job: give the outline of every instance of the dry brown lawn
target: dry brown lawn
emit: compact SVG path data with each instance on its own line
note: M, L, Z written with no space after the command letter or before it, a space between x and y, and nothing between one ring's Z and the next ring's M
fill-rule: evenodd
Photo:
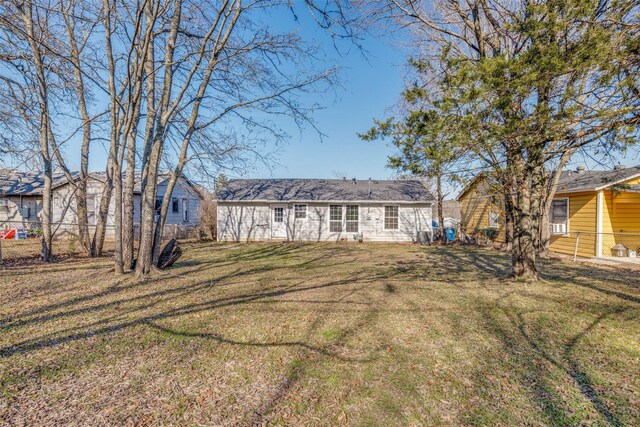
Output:
M537 284L516 283L502 276L509 260L503 253L477 248L439 248L386 244L201 244L189 245L177 266L144 282L113 276L109 260L67 260L48 266L11 267L0 272L0 423L10 425L581 425L640 425L640 294L638 271L545 261L545 281Z

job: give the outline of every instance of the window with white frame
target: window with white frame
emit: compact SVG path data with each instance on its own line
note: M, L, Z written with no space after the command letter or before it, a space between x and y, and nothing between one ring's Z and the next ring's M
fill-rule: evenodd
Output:
M491 211L490 210L488 219L489 221L489 228L498 228L499 224L499 213L496 211Z
M329 232L342 232L343 216L343 210L341 205L330 205L329 210Z
M89 225L95 225L96 223L96 199L95 195L89 195L86 200L87 208L87 220Z
M294 208L294 213L295 219L306 219L307 215L307 205L295 205Z
M384 206L384 230L395 230L399 229L399 206Z
M550 213L550 223L551 233L557 235L568 234L569 201L568 197L562 199L553 199L552 201Z
M9 209L9 199L7 198L0 198L0 210L4 211L8 211Z
M346 208L345 220L346 226L346 232L352 232L357 233L359 230L359 205L347 205Z

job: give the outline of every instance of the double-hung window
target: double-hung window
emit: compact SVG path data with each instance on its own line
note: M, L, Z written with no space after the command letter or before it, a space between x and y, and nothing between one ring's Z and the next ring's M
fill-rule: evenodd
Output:
M384 218L384 230L399 230L399 210L398 206L384 206L385 213Z
M570 199L564 198L562 199L556 199L552 200L550 216L550 222L551 234L558 235L563 235L568 233L569 202Z
M499 215L497 211L490 211L489 214L489 228L498 228L499 224Z
M307 215L307 205L295 205L294 207L294 211L295 219L306 219Z
M329 228L330 232L342 232L343 211L343 207L340 205L330 205L329 210Z
M357 233L359 230L359 209L358 205L347 205L346 208L345 220L346 228L346 232L352 233Z
M330 232L342 232L355 233L359 232L359 205L348 205L344 206L340 205L330 205L329 210L329 228Z
M175 213L179 213L179 200L175 198L173 198L172 201L172 212Z
M9 209L9 199L7 198L0 198L0 211L8 211Z

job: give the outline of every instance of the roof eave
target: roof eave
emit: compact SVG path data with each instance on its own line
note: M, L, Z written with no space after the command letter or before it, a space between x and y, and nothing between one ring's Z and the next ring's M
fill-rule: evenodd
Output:
M216 203L269 203L273 204L296 203L338 203L342 204L347 203L358 203L362 204L366 203L381 204L387 204L391 203L396 204L433 204L436 200L418 200L414 201L386 200L303 200L305 199L297 200L283 200L263 199L241 200L234 199L230 200L220 199L216 199Z
M599 191L607 188L614 185L620 184L625 182L636 178L640 178L640 173L637 173L633 175L619 180L618 180L614 182L608 183L605 185L598 187L596 187L594 191Z

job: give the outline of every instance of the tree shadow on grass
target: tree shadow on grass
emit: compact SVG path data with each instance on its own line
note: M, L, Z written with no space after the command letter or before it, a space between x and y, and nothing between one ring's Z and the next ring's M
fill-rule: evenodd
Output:
M37 338L24 340L18 343L0 348L0 357L5 358L17 354L28 353L32 351L115 332L123 329L146 324L153 322L226 307L250 303L276 297L327 288L335 288L360 284L374 283L384 277L368 274L363 277L357 274L338 280L305 286L306 280L299 281L289 285L284 285L261 292L252 292L231 296L213 299L198 303L185 304L157 313L144 316L131 320L112 323L120 317L144 310L165 301L153 301L134 308L125 313L119 313L113 316L84 325L76 326ZM211 285L210 281L204 281L181 287L177 287L153 293L162 296L169 295L175 300L184 295ZM118 304L124 304L131 301L125 299L103 304L93 307L77 309L75 314L82 314L91 311L100 311ZM69 311L50 315L36 321L47 321L68 315ZM251 269L229 275L226 279L243 275L252 275ZM148 294L131 298L136 301L145 301L149 298ZM30 321L22 321L18 326L28 325Z
M552 423L557 424L574 424L576 420L568 419L569 408L565 408L563 399L546 379L547 374L543 364L536 361L539 357L561 372L570 377L582 395L603 418L609 425L622 426L622 422L606 405L590 377L579 365L573 355L574 349L583 338L609 316L621 314L626 311L629 307L618 307L604 312L597 316L587 327L571 338L564 347L562 359L552 356L545 348L545 342L535 338L529 333L523 313L505 305L498 299L493 306L483 308L486 325L489 331L501 340L510 357L520 366L527 370L522 375L522 383L529 387L533 387L535 395ZM500 318L493 312L497 308L506 318L510 327L505 327ZM512 331L517 331L515 335Z

